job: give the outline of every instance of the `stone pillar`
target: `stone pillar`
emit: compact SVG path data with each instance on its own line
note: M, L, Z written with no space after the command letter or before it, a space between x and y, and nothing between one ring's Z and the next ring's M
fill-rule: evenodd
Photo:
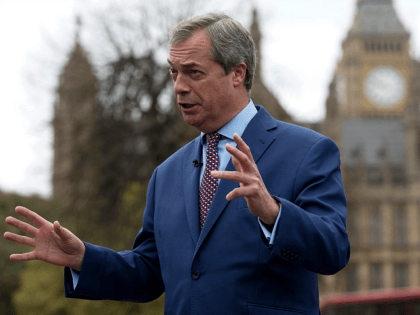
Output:
M408 230L408 234L409 248L418 250L410 250L408 285L411 286L420 286L420 253L418 249L420 241L420 233L419 229L420 225L420 211L418 203L414 199L414 201L408 203L407 208Z
M385 199L380 208L383 216L383 239L384 251L382 272L383 276L383 288L388 289L393 288L394 282L394 272L393 263L391 260L392 255L388 255L392 251L393 237L393 206Z
M369 245L369 215L370 215L369 211L369 207L364 203L360 203L360 211L358 212L359 216L360 214L358 222L360 224L359 227L360 234L359 239L359 246L361 247L365 247Z
M420 218L419 208L418 205L416 201L412 201L407 204L407 209L408 231L408 242L410 247L415 247L419 244L420 236L419 226L420 226L419 222Z
M390 261L388 261L383 264L383 283L384 289L390 289L394 287L394 266L392 262Z
M388 249L392 246L393 242L393 213L392 204L390 204L386 199L381 205L380 209L381 209L382 214L383 218L383 243L385 248Z
M408 285L411 286L419 286L420 284L420 263L418 259L411 259L410 263L409 264L409 274Z
M370 262L366 261L359 264L358 273L358 277L360 280L360 284L359 288L361 291L365 291L370 289L370 283L369 285L370 276L369 263Z

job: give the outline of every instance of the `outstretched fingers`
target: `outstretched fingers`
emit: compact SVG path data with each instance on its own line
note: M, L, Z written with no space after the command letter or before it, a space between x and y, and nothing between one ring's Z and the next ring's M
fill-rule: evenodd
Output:
M5 221L8 224L30 235L34 237L36 236L38 230L34 227L27 223L21 221L13 217L7 217Z
M33 260L37 259L35 252L27 252L29 253L17 254L12 254L10 257L11 260L14 261L26 261Z
M233 137L234 140L238 147L247 157L251 162L255 162L254 161L251 151L249 147L245 142L239 135L235 133Z
M7 240L22 244L27 246L34 247L35 245L35 240L31 238L24 236L18 235L10 232L6 232L3 237Z
M248 175L243 173L239 171L211 171L211 176L215 177L213 178L224 179L234 181L239 183L243 185L246 185L252 183L252 179Z
M231 157L232 163L234 166L236 170L236 171L240 172L244 172L243 171L241 164L238 160L238 159L233 156Z
M247 156L246 154L242 152L237 148L227 143L226 148L227 152L231 154L232 158L232 162L234 162L234 165L237 169L239 164L241 168L241 170L247 171L251 166L251 161Z
M241 138L235 133L234 139L238 147L237 148L229 144L226 145L226 149L232 156L232 161L237 171L241 172L252 173L256 172L254 167L255 163L253 159L252 154L249 148Z
M20 206L19 206L15 208L16 213L20 215L25 217L35 224L37 227L41 227L45 225L46 224L50 224L50 222L46 220L34 212L24 207Z
M248 186L244 186L242 185L239 187L234 189L227 194L226 197L227 200L231 201L239 197L245 197L245 198L253 192L253 188Z

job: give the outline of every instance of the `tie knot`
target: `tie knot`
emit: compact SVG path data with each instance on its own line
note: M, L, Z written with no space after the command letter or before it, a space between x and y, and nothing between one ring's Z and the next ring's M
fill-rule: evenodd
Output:
M206 134L208 145L208 146L213 147L217 146L219 141L221 137L221 135L220 134L215 132L216 133L212 133Z

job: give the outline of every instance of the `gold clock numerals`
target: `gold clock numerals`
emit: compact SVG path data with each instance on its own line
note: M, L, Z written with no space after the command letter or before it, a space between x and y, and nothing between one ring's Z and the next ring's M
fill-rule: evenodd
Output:
M369 102L376 106L376 107L388 109L393 108L400 104L405 96L406 88L406 83L400 72L389 66L379 66L368 73L368 74L364 83L364 92Z

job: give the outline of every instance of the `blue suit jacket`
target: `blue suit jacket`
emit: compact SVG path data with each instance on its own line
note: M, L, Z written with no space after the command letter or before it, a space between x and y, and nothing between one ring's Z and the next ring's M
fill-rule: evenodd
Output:
M198 137L171 156L155 170L149 184L143 226L135 240L133 250L118 253L108 249L88 244L77 287L74 291L68 268L65 277L66 296L79 298L123 300L142 302L153 300L165 292L165 314L181 315L194 314L254 314L265 315L318 314L318 274L335 274L347 264L350 254L350 249L346 228L346 203L341 176L339 151L333 141L311 130L274 120L262 107L257 106L258 113L248 125L243 135L244 141L249 145L268 191L282 202L282 212L273 247L269 247L261 231L256 217L249 212L244 197L228 202L225 198L226 194L238 186L237 182L222 180L216 193L203 229L199 232L198 190L200 168L193 165L193 159L201 160L201 145ZM230 161L227 170L235 170Z

